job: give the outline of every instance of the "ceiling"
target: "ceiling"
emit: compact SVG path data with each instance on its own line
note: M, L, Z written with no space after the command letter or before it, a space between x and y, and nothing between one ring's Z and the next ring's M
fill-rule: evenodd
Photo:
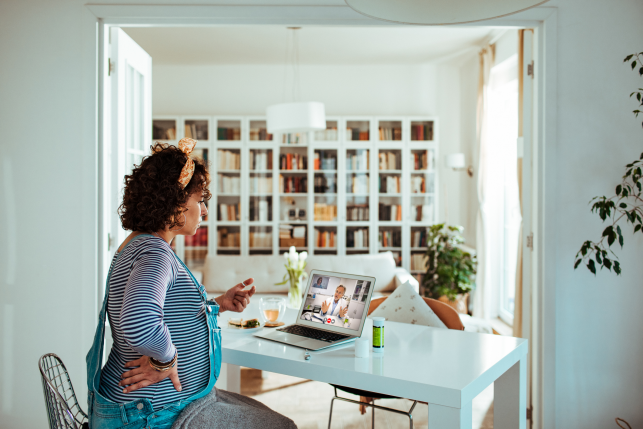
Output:
M480 45L499 31L489 27L330 27L310 26L296 30L299 40L301 64L419 64L441 61ZM285 62L290 30L282 26L221 26L217 27L123 28L138 44L152 56L154 64L198 64L202 65L243 64L281 64Z

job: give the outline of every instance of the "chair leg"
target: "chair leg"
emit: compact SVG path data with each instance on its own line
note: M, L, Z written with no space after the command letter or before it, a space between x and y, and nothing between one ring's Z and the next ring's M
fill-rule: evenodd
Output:
M412 411L413 411L417 403L417 401L414 401L414 402L408 413L408 415L410 423L410 429L413 429L414 426L413 423Z
M372 429L374 429L375 418L374 415L375 411L375 407L372 407Z
M333 410L333 406L335 398L336 399L335 397L331 399L330 414L329 413L328 429L332 428L331 427L332 416Z

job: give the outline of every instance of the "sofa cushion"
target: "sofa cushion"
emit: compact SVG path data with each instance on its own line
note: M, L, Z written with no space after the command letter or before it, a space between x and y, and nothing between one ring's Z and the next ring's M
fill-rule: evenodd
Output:
M387 321L422 325L439 328L448 329L442 321L424 301L422 297L418 294L407 281L400 286L369 315L369 317L385 317Z

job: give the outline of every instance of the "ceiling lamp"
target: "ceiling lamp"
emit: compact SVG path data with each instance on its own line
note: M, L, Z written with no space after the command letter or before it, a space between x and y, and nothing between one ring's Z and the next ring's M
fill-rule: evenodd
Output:
M549 0L402 0L346 0L347 5L362 15L381 20L398 23L421 25L437 25L460 24L487 20L513 14L543 4Z
M272 134L279 133L293 133L313 131L326 129L325 110L324 104L320 102L304 102L298 101L300 96L299 65L299 50L297 32L301 27L289 27L292 37L288 47L287 56L287 63L291 65L293 74L292 79L292 102L282 103L268 106L266 110L267 122L267 131Z

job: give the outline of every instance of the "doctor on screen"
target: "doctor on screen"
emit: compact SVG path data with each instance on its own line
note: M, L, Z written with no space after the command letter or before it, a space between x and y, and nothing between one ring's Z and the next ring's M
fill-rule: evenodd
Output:
M322 303L320 316L338 316L342 318L346 315L348 310L348 306L342 308L340 301L344 295L346 291L346 287L340 284L336 289L333 297L328 298L327 300Z

